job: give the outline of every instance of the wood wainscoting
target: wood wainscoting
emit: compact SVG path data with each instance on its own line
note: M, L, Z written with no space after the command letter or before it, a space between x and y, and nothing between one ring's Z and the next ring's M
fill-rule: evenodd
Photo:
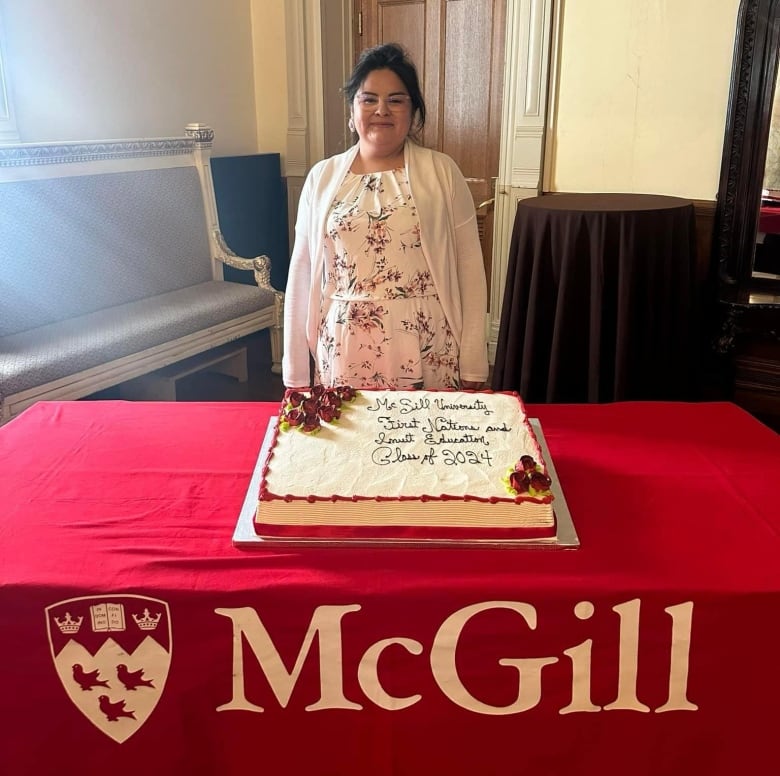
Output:
M713 257L713 243L716 202L707 200L692 200L694 205L696 228L697 250L697 280L700 287L706 286L711 276Z
M779 332L774 331L761 336L750 337L739 349L735 356L734 381L734 401L764 423L780 433L780 345Z

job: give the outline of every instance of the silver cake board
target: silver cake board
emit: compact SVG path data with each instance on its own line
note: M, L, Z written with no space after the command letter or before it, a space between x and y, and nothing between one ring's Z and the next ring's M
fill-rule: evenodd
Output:
M473 538L434 539L384 538L262 537L257 535L254 526L263 467L272 443L277 417L271 417L269 424L232 538L233 546L246 550L266 550L276 548L309 547L397 547L406 548L439 547L459 548L463 547L529 549L576 549L580 543L538 419L534 418L529 419L540 445L552 483L553 502L556 519L556 535L548 538L517 539Z

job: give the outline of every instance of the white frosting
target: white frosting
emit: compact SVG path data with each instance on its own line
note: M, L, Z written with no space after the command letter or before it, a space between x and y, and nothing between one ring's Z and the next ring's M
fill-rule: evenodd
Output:
M261 522L345 525L423 525L528 527L553 525L552 505L525 500L518 503L503 481L522 455L530 454L543 466L541 453L518 396L513 394L452 392L360 390L355 401L343 404L341 418L333 424L323 423L317 434L307 434L298 429L280 430L268 458L258 518ZM314 502L299 501L310 496L318 497Z

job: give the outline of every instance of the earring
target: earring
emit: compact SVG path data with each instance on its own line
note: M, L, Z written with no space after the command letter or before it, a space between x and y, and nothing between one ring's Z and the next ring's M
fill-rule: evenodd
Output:
M348 121L348 127L350 131L350 132L354 133L355 131L355 125L353 120L350 116L350 118Z

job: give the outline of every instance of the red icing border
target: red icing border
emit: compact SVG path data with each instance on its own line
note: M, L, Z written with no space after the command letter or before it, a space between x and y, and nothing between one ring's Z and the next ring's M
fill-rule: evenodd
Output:
M367 526L318 526L310 525L282 526L256 523L255 530L259 536L271 539L391 539L428 540L529 539L554 538L557 533L556 523L549 527L517 528L483 528L384 526L371 527Z

